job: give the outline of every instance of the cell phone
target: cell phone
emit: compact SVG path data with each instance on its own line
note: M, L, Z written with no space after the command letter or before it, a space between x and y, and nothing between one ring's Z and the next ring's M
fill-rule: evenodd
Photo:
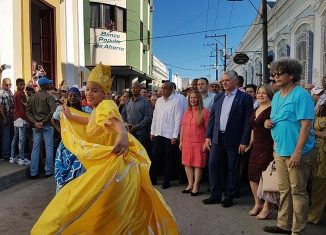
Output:
M11 69L11 65L5 64L3 64L2 67L4 69Z

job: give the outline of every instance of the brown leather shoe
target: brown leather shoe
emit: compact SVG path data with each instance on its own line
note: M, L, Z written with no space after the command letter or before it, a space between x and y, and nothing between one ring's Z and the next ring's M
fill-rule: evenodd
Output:
M264 231L268 233L284 234L289 234L293 233L289 230L285 230L277 226L266 226L263 228L263 232Z

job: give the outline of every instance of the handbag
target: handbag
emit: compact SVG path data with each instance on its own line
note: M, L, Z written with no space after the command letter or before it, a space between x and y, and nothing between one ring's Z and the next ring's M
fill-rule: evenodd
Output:
M262 172L262 179L263 187L263 191L270 192L279 192L278 183L278 175L276 171L275 165L275 161L272 161L269 165L266 170Z

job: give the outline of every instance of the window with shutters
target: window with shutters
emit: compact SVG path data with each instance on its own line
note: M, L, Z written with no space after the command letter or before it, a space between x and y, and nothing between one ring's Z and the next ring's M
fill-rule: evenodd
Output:
M288 41L286 39L282 39L279 43L277 47L277 57L278 59L284 57L289 57L290 55L290 46L288 45Z
M309 30L305 30L296 35L295 42L295 58L297 59L301 62L303 67L303 71L301 81L301 85L303 85L306 83L312 83L312 73L313 53L313 33Z

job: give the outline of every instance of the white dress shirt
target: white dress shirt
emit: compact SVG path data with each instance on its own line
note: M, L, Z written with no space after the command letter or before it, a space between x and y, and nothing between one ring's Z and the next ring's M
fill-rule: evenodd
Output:
M239 89L235 89L235 90L231 92L231 94L224 93L225 97L223 101L222 106L220 118L220 131L225 131L232 105L236 94L238 90Z
M184 111L183 105L181 101L175 94L171 94L166 101L163 97L158 98L155 107L153 115L152 123L151 128L151 135L156 136L161 136L170 139L174 138L178 138L180 127L181 121Z
M177 98L181 103L183 108L183 112L185 112L187 110L188 106L188 102L187 98L183 95L178 93L174 93L176 99Z

